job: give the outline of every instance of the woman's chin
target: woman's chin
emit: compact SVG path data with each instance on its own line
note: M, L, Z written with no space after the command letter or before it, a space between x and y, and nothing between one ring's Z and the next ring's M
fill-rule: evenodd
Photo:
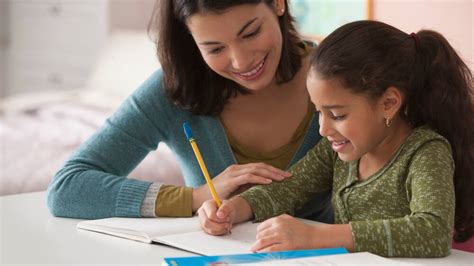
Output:
M261 79L249 82L249 81L238 80L234 79L234 81L243 87L249 90L249 91L256 92L264 90L269 87L273 83L273 79L269 80L268 78L264 77L261 78Z

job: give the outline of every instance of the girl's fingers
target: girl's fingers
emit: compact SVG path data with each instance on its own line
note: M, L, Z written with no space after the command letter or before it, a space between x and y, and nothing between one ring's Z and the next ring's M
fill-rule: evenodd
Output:
M270 229L274 223L276 217L275 217L266 220L259 225L258 224L257 230L257 234L265 231Z
M259 252L265 249L267 249L275 245L281 244L279 240L277 235L271 235L266 237L258 239L256 241L251 247L251 251L254 252Z
M271 227L268 227L262 230L257 230L256 240L257 238L257 240L266 238L267 237L271 236L275 234L274 229L273 231Z
M199 208L198 213L200 219L200 223L201 227L206 233L214 235L221 235L227 233L229 225L228 222L218 222L211 219L209 217L204 208Z
M274 252L278 251L289 250L286 245L284 245L280 243L275 243L277 244L270 245L266 247L259 250L253 251L254 252L262 253L265 252Z
M230 221L230 215L234 210L234 205L231 205L233 204L226 200L225 200L217 211L216 215L220 220L228 222Z
M197 211L202 211L204 212L206 217L211 220L215 222L220 222L218 223L227 222L225 221L227 220L223 219L217 215L218 210L216 202L213 200L209 200L205 202L204 202L200 209Z

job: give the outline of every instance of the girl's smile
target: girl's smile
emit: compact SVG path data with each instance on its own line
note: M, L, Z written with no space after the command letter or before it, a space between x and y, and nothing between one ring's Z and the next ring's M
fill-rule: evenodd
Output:
M333 150L338 153L344 152L343 151L348 144L349 146L350 142L348 140L340 141L332 141L330 140L331 145Z

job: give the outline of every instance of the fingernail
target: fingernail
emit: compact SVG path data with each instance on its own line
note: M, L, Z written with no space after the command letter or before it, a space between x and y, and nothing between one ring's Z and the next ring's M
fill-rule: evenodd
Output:
M268 179L266 180L267 184L273 183L272 182L272 180L270 179Z

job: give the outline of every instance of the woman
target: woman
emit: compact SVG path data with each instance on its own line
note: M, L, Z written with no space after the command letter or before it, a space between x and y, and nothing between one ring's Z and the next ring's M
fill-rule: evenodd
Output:
M288 4L285 0L197 1L174 0L170 1L158 1L150 26L158 29L157 52L163 71L157 71L109 118L103 128L84 144L79 149L56 175L48 189L48 205L53 215L83 218L98 218L114 216L139 217L172 216L191 216L203 202L211 197L191 148L182 130L183 121L190 123L219 196L224 199L254 184L266 184L289 177L288 173L283 171L303 156L319 140L318 125L305 85L310 45L301 41L294 27L292 18L288 11ZM187 188L125 178L149 151L157 148L159 142L165 142L173 151L180 162ZM301 210L301 216L309 216L326 222L331 221L331 213L328 209L330 193L317 194L308 208Z

